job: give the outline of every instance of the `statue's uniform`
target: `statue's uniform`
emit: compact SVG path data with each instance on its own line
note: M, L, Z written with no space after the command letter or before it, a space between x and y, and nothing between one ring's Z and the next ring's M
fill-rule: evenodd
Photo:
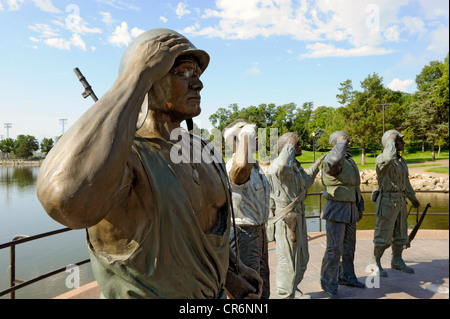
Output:
M135 234L133 240L126 242L115 241L114 253L110 249L106 252L108 241L116 234L120 235L121 227L120 219L115 226L112 222L101 223L88 229L88 245L94 274L104 298L223 298L225 281L229 262L229 245L230 227L229 208L231 204L231 195L229 191L227 177L224 165L214 160L227 193L227 203L219 212L219 222L211 232L205 233L201 228L192 205L179 180L167 151L172 145L160 139L145 139L137 138L132 149L140 159L148 180L147 196L153 199L149 202L144 198L140 198L140 211L122 211L128 225L133 222ZM138 167L129 167L131 171ZM105 232L98 227L106 228Z
M395 140L388 139L382 154L378 155L376 159L376 170L379 189L380 193L376 201L376 216L374 240L375 247L380 247L387 248L391 245L401 246L408 244L408 234L406 198L412 201L417 201L415 194L408 177L408 169L404 158L398 155L395 146Z
M337 294L338 282L347 283L351 284L357 282L354 270L354 257L356 241L356 223L362 218L362 214L364 210L364 202L360 190L360 178L358 169L356 164L346 149L347 145L346 141L337 141L337 143L324 159L323 164L322 181L325 188L323 196L326 200L323 210L322 218L326 220L327 248L324 255L321 268L321 287L327 292L331 294ZM339 273L340 258L342 257L342 271Z
M259 274L263 281L263 285L262 298L269 298L270 294L270 276L268 258L268 245L265 225L269 216L270 187L264 173L257 161L252 168L249 180L241 185L231 184L233 205L235 218L237 238L241 261L247 266L255 270ZM236 244L234 230L231 228L230 243L232 249L236 250L237 246ZM226 164L228 175L232 169L233 157Z
M268 171L267 178L271 187L271 218L267 224L273 224L274 228L277 257L278 262L277 267L277 276L276 281L279 296L294 297L299 285L303 278L309 259L306 222L304 201L307 195L307 190L314 182L314 180L319 171L319 163L315 163L309 168L305 170L295 158L295 147L288 143L282 150L279 155L271 164ZM281 215L290 215L295 219L294 223L296 240L292 241L292 231Z

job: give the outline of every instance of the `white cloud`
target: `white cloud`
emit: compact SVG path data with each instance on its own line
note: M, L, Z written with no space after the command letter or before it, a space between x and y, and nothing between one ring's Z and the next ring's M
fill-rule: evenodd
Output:
M128 30L128 26L127 22L123 21L120 25L116 27L115 31L113 33L108 39L109 43L113 44L113 45L121 47L122 46L128 46L130 42L131 44L132 39L138 36L144 32L146 32L145 31L136 27L135 27L131 30L131 34Z
M424 35L427 31L425 27L425 24L423 20L417 17L416 17L407 16L402 18L402 22L404 26L406 32L410 34L418 34L419 36L420 37Z
M401 33L405 30L399 17L402 7L411 0L356 0L318 0L314 1L302 0L295 1L289 0L217 0L215 9L205 9L201 18L206 19L215 19L214 24L203 28L185 28L193 35L212 37L219 37L225 39L251 39L257 37L288 36L296 40L316 43L320 42L333 45L338 56L346 56L380 54L391 52L383 46L387 42L398 41L402 40ZM334 56L332 51L329 56Z
M183 15L190 14L191 11L187 9L187 5L183 3L179 2L176 9L176 13L179 18L181 18Z
M414 83L414 81L410 79L403 80L403 81L397 78L395 78L386 86L390 89L394 91L408 92L407 87L413 83Z
M399 41L400 37L400 33L397 26L392 26L388 28L387 28L384 34L385 37L388 41L395 42Z
M49 38L44 40L44 43L51 47L53 47L62 50L70 50L72 46L77 47L83 51L86 51L86 45L84 41L82 40L81 36L77 34L73 34L71 38L72 39L67 40L63 38Z
M115 0L96 0L96 2L102 3L108 5L117 9L124 10L128 10L139 11L142 9L138 6L134 5L129 1Z
M431 19L433 19L441 17L449 19L449 2L444 0L419 0L421 6L425 13L426 18Z
M62 38L49 38L44 40L44 43L51 47L53 47L62 50L69 50L70 48L70 41L68 41Z
M43 11L46 12L53 13L57 13L61 12L59 9L54 6L51 0L33 0L34 4Z
M115 21L112 17L111 13L109 12L99 12L102 17L102 22L103 22L108 26L109 26L116 22Z
M145 30L140 29L136 27L134 27L131 31L131 36L134 38L138 37L141 34L145 32Z
M449 27L442 27L437 29L430 32L429 34L429 38L430 42L431 42L427 48L428 51L432 51L438 54L444 56L447 52L448 54L449 46Z
M16 11L20 9L20 5L25 1L23 0L6 0L5 3L7 3L10 11Z
M89 28L87 23L82 17L77 14L71 14L67 16L65 20L65 24L60 23L62 26L74 33L79 34L85 34L92 33L90 34L102 33L102 30L98 28Z
M72 46L77 47L84 51L86 51L86 45L84 41L82 40L80 35L78 34L73 34L73 35L70 41L71 45L74 45Z
M53 5L52 0L32 0L33 3L42 11L52 13L60 13L61 11ZM19 10L21 5L26 1L22 0L5 0L4 2L9 5L8 6L10 11L15 11ZM3 5L4 4L0 3L0 11L3 10Z
M118 25L112 35L108 38L108 41L112 44L119 47L124 46L128 46L128 45L131 41L131 37L129 32L128 31L128 25L124 20L119 27Z
M87 27L85 22L81 19L71 21L76 24L64 23L57 20L52 21L54 25L71 31L71 37L67 41L67 38L61 36L59 30L47 24L38 24L30 25L29 28L34 32L38 33L38 37L29 37L29 40L36 43L42 41L49 46L62 50L69 50L73 47L77 47L83 51L86 51L86 45L84 41L81 37L82 34L87 33L99 33L102 31L96 28L92 29Z
M45 38L58 36L59 35L58 31L47 24L41 24L37 23L33 25L28 26L31 30L40 34L40 36Z
M338 48L331 44L321 43L316 43L305 46L307 49L311 51L310 53L302 54L299 59L310 58L338 57L370 56L371 55L382 55L387 54L392 52L386 49L373 47L369 46L365 46L354 48L348 49Z
M160 16L159 20L163 22L163 23L167 23L168 21L168 19L163 16Z

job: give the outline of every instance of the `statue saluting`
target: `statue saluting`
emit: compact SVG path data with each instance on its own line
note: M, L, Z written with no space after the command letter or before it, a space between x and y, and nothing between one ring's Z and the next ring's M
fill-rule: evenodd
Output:
M62 137L48 155L40 170L37 188L38 197L48 214L57 221L71 228L87 228L87 242L94 272L104 298L224 298L226 286L239 287L239 292L233 291L235 297L259 297L261 293L261 280L255 272L235 260L235 254L229 248L231 198L226 171L221 158L197 163L186 161L175 163L171 157L172 147L179 141L171 139L171 131L178 130L183 139L194 143L198 138L180 129L180 123L200 114L200 92L203 87L200 77L209 62L209 54L198 49L183 36L169 29L149 30L135 39L125 52L121 62L119 75L109 91L96 102ZM136 123L144 118L142 126L136 131ZM205 145L206 141L201 140L194 145ZM235 270L236 264L241 271L237 276Z

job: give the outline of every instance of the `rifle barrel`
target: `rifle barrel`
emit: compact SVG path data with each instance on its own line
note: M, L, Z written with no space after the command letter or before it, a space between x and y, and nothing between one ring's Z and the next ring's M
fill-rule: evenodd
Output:
M424 219L428 209L429 208L431 207L430 203L428 203L425 208L419 220L411 232L408 238L408 242L407 247L411 247L410 246L411 241L415 238L415 236L419 229Z
M83 97L85 98L89 96L95 101L93 102L97 102L98 99L95 94L88 82L84 76L78 68L74 68L74 70L73 70L77 76L79 80L85 89L85 90L82 94Z

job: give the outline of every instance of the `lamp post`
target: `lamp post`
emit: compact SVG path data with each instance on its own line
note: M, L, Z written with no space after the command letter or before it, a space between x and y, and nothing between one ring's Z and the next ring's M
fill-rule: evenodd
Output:
M5 127L7 131L7 135L6 138L9 138L9 129L12 128L12 123L4 123L4 127Z
M312 134L313 154L313 162L315 162L315 132L312 133Z
M387 104L377 104L377 106L382 106L382 110L383 126L383 135L385 132L385 106L389 106L393 104L390 103L385 103Z
M64 126L66 122L67 124L67 119L59 119L60 122L62 126L62 135L63 135L65 131L64 130Z

